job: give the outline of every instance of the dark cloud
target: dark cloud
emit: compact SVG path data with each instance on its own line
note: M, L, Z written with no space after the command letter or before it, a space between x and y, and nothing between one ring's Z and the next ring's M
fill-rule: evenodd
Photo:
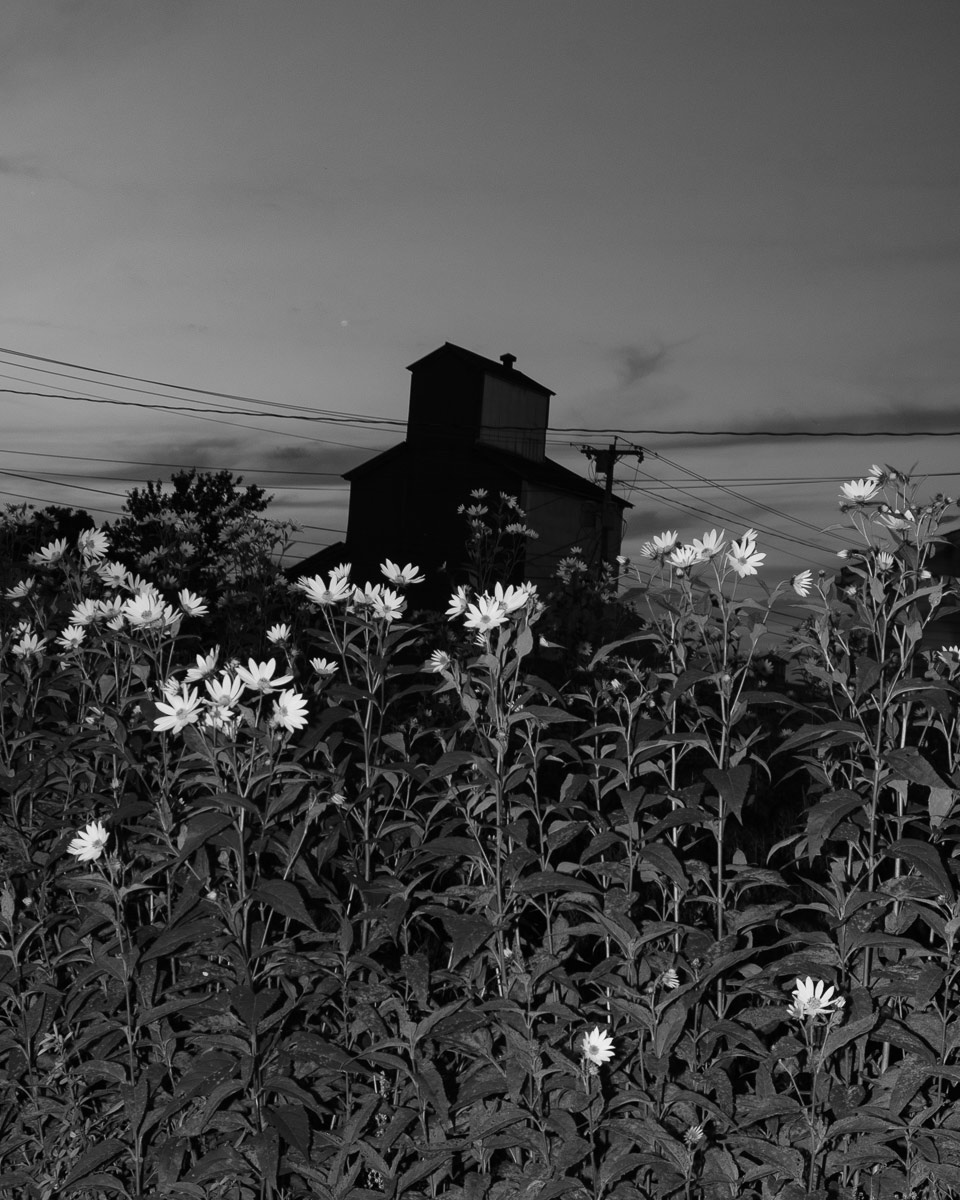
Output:
M654 345L628 344L615 348L614 353L621 389L626 390L652 375L663 370L670 359L670 349L664 344L659 343Z
M700 449L749 444L753 446L796 443L801 444L820 438L863 438L869 435L887 434L896 437L935 436L939 433L960 428L960 415L943 408L934 406L911 405L903 407L882 407L831 415L768 416L760 413L752 420L741 419L728 423L721 432L705 435L712 423L716 427L721 422L697 424L704 434L684 431L669 437L668 449L696 447ZM660 428L643 432L668 434L672 426L665 424Z
M4 155L0 154L0 175L34 179L39 178L41 174L36 161L32 156L20 154Z
M97 477L125 479L139 473L145 478L166 480L177 470L194 468L207 471L230 470L242 476L245 482L256 482L268 490L273 485L295 486L299 483L339 482L339 475L378 453L375 449L317 445L285 445L251 446L247 439L227 436L184 441L153 439L148 446L126 442L113 445L112 450L117 459L116 466L102 465L93 472ZM133 461L157 465L134 467L129 464ZM271 476L266 472L290 472L290 474Z

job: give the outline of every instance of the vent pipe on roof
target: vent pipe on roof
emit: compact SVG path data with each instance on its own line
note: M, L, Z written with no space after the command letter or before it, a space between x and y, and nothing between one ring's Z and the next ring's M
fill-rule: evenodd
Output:
M513 368L514 363L517 361L515 355L511 354L505 354L500 356L500 360L504 367L509 370Z

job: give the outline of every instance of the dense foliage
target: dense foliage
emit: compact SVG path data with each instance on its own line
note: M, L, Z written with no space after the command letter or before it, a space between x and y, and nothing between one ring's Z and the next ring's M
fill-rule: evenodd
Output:
M286 618L260 633L270 658L227 659L216 643L217 605L182 584L174 597L115 561L102 531L41 548L0 606L0 1196L362 1200L377 1197L524 1198L953 1197L960 1168L957 848L959 650L924 645L924 631L954 597L925 567L949 502L917 503L904 476L880 469L843 488L842 505L856 541L837 579L800 572L760 601L744 596L742 580L765 570L753 530L732 541L715 531L685 545L669 532L647 542L635 572L643 630L592 651L571 686L555 687L533 672L545 619L536 588L487 582L452 597L442 648L435 627L408 623L417 568L384 563L385 582L354 585L347 566L284 592ZM770 613L796 613L796 634L775 648L767 632ZM564 563L566 587L586 586L577 562Z

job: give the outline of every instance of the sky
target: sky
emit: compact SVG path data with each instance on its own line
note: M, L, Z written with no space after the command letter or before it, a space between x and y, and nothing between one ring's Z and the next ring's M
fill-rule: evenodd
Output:
M925 478L920 493L960 494L960 143L958 139L960 8L954 0L773 3L768 0L482 0L406 0L4 0L0 23L0 503L69 504L109 520L130 488L185 467L234 469L275 496L268 513L300 524L291 562L336 539L345 528L349 491L340 474L403 438L411 363L448 340L495 359L512 352L517 368L553 390L549 456L588 477L593 469L578 444L643 447L617 464L617 491L630 501L624 552L667 528L691 539L711 528L756 528L768 586L804 567L837 568L836 550L853 541L837 524L839 484L886 462Z

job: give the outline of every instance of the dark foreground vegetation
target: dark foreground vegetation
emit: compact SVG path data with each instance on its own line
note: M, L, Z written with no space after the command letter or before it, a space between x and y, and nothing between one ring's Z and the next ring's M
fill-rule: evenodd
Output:
M121 1197L173 1200L373 1200L380 1197L471 1200L952 1197L960 1192L958 697L959 650L924 646L924 630L954 597L926 568L948 501L921 505L899 474L876 471L841 497L855 544L838 579L801 572L759 601L743 598L744 579L765 574L755 536L706 535L686 545L662 534L643 548L639 630L606 646L544 648L561 627L533 588L489 580L454 594L446 617L415 619L416 568L385 563L385 580L358 587L345 569L292 586L202 561L216 595L191 589L155 546L120 564L107 534L91 530L37 547L0 605L0 1196L36 1200ZM583 632L593 585L571 559L553 613ZM230 545L266 551L280 536L251 511L238 513ZM771 649L767 621L772 611L796 615L796 633ZM7 541L24 536L23 514L8 514Z

